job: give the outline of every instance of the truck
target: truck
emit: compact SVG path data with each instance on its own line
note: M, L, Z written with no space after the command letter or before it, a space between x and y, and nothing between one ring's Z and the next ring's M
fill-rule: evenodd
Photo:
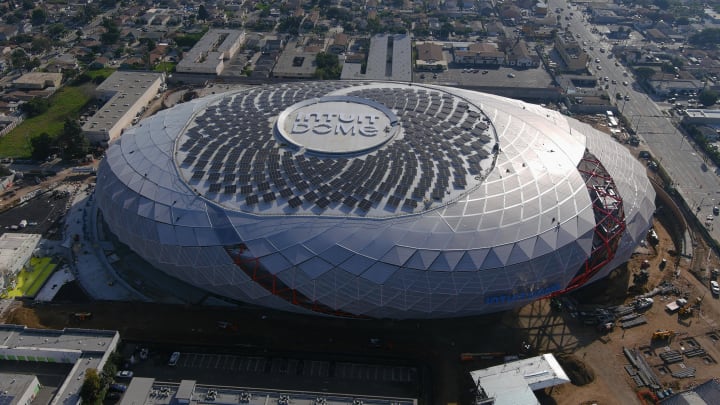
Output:
M676 312L687 304L687 299L681 298L667 304L666 307L666 311L672 314Z

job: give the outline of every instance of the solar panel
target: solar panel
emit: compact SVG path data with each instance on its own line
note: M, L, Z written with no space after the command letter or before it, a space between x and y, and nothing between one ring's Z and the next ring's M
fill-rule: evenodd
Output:
M332 194L329 197L332 202L337 202L343 199L343 194L337 191Z
M209 193L217 193L219 192L221 188L221 184L219 183L212 183L214 184L210 184L209 189L208 188Z
M244 195L246 195L252 193L253 189L253 186L251 185L244 185L240 187L240 193Z
M288 204L289 204L291 208L296 208L302 205L302 202L300 198L296 197L292 198L293 199L288 200Z
M369 200L365 199L364 199L358 203L358 207L362 210L364 211L368 211L371 209L372 205L372 204Z
M259 199L257 195L250 195L245 198L245 203L248 205L253 205L258 203L259 201Z
M355 205L358 201L355 197L351 196L349 196L344 199L343 204L346 206L351 207L355 206Z
M417 207L418 203L416 200L412 199L406 199L403 204L404 208L411 208L413 209Z
M224 192L226 194L235 194L237 187L236 185L227 185L226 187L225 185Z
M270 192L265 194L264 193L263 198L264 202L268 203L274 201L276 198L275 194L272 192Z
M306 201L310 202L314 202L318 197L316 193L312 191L310 191L303 196Z
M317 206L324 209L325 208L330 204L330 202L327 198L323 197L322 197L315 202L316 206Z
M396 207L398 206L400 202L400 198L399 198L395 196L391 196L388 198L387 205L392 207Z
M293 195L293 193L291 189L287 188L280 190L280 193L281 197L286 198L287 198Z

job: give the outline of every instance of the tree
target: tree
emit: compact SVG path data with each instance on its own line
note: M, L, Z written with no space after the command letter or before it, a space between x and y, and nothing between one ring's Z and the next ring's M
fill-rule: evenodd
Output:
M716 103L719 97L718 93L716 91L705 89L700 92L698 96L698 100L705 106L710 106Z
M88 368L85 373L85 379L82 386L80 390L80 397L84 403L91 404L97 403L101 400L102 388L101 380L98 374L96 369Z
M689 37L688 41L690 44L700 48L708 49L717 47L718 44L720 44L720 28L706 28L701 31L694 34Z
M302 21L302 17L295 16L291 16L282 19L278 25L277 31L283 33L288 33L292 35L298 35L301 21Z
M31 21L33 26L39 26L43 24L47 21L47 13L45 9L39 8L37 8L32 11L31 16Z
M54 145L54 140L48 133L44 132L39 135L35 137L30 140L32 149L31 155L34 160L42 161L48 158L52 152Z
M64 24L59 23L55 23L50 25L47 30L47 33L51 38L56 39L60 39L62 35L64 35L67 30Z
M14 69L23 69L25 65L29 60L28 56L22 48L17 48L12 51L10 59L11 64Z
M20 110L24 113L30 118L40 115L44 113L49 109L50 105L49 101L47 99L40 97L35 97L29 101L20 105Z
M107 19L104 19L102 24L106 31L100 36L101 42L105 45L113 45L119 40L120 36L120 31L118 27L113 20Z
M640 67L636 69L635 68L635 73L639 81L646 81L653 77L655 73L655 70L651 68L647 67Z
M38 36L32 40L31 51L34 53L40 53L48 51L52 48L52 43L49 38L42 36Z
M330 53L321 52L316 55L316 69L315 76L320 79L338 79L340 76L342 70L339 61L338 56L334 54Z
M210 14L209 13L204 5L205 4L200 4L198 8L197 19L200 21L206 21L210 18Z
M63 130L59 135L57 140L58 145L62 152L64 158L69 159L83 158L86 155L89 148L89 143L86 137L82 133L82 129L77 121L66 117Z

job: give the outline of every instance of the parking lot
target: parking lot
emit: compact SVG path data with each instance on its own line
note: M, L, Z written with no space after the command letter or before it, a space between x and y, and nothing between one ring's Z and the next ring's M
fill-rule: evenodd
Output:
M297 376L303 379L310 378L381 382L390 383L400 383L417 384L417 370L412 367L375 364L366 364L351 362L342 362L275 357L270 358L254 356L244 356L220 354L192 353L182 353L175 367L190 369L202 369L244 374L262 374L270 376Z
M167 365L171 353L166 350L151 350L150 358L146 361L141 361L129 366L134 372L134 377L152 377L161 381L178 382L184 379L196 380L200 384L252 387L268 389L300 390L318 392L329 392L365 395L383 395L399 397L418 397L422 387L421 376L418 368L408 364L399 363L394 359L385 360L381 359L355 361L350 358L330 358L325 354L295 354L286 357L278 354L246 354L206 353L195 352L191 350L182 351L175 366Z

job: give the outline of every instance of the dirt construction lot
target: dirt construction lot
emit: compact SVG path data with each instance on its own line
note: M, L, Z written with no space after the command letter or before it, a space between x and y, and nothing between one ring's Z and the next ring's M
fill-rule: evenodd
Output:
M641 248L626 266L613 272L608 279L590 286L573 295L569 302L576 308L551 309L550 300L541 300L515 311L481 317L435 321L369 321L322 319L253 308L227 309L133 303L94 302L45 304L31 307L18 302L6 313L4 322L44 328L82 327L119 330L123 339L151 342L168 347L175 345L194 345L215 346L218 351L305 353L398 361L424 369L416 394L424 404L468 403L472 385L467 371L500 363L504 355L520 354L524 342L530 345L530 354L550 352L558 354L575 384L567 384L539 394L543 404L627 404L640 403L636 394L638 386L624 366L630 364L622 348L637 349L663 387L677 391L705 381L720 374L720 353L718 325L720 302L709 293L706 280L700 281L688 271L692 266L691 259L674 256L675 247L665 229L658 223L656 228L660 243ZM701 300L688 318L666 312L664 306L679 297L675 294L655 295L653 305L642 314L647 320L646 324L626 329L616 326L610 333L602 334L586 322L581 313L596 308L633 303L633 295L628 295L628 290L639 292L649 291L664 281L671 282L679 295L688 297L689 306ZM681 353L682 362L665 364L659 355L674 350ZM647 282L631 289L635 275L642 267L646 267L649 275ZM673 331L675 335L671 340L652 341L651 336L655 330ZM675 378L670 375L682 368L696 368L695 377ZM71 315L80 311L93 313L92 319L81 321ZM718 261L711 255L703 255L703 266L716 266ZM700 348L705 352L695 357L682 356L683 351ZM220 329L216 326L221 320L240 327ZM463 353L474 353L471 359L461 360Z

